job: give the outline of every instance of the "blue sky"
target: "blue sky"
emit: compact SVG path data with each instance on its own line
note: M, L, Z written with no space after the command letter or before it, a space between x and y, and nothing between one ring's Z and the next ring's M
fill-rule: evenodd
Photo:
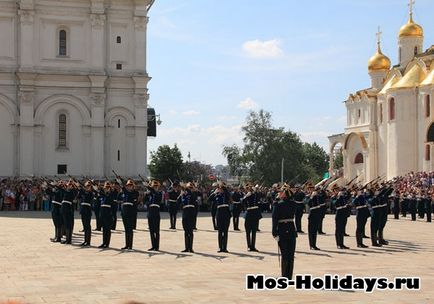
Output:
M162 124L158 127L157 138L148 138L148 151L154 151L162 144L177 144L186 160L189 151L192 159L215 165L227 163L221 153L223 145L242 144L241 128L249 110L263 109L272 112L274 126L283 127L299 134L304 141L316 142L327 149L329 135L343 132L346 120L343 102L351 92L371 86L367 69L367 61L375 52L377 27L382 26L382 51L396 64L398 51L397 36L399 29L408 19L408 0L319 0L315 1L273 0L157 0L151 10L148 28L148 45L147 68L152 79L149 85L150 103L161 116ZM413 19L424 28L425 50L434 43L434 0L417 0Z

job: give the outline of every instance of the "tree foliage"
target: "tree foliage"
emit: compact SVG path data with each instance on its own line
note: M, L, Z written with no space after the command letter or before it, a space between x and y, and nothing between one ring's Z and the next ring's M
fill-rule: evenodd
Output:
M227 146L223 148L223 154L227 159L232 174L240 176L243 173L249 175L251 180L269 185L281 180L282 160L283 158L284 177L285 181L304 182L308 179L315 181L321 179L328 167L328 159L327 154L320 146L316 144L303 143L300 138L296 133L280 128L273 127L270 113L263 110L258 112L250 112L247 117L245 126L241 129L244 133L244 147L232 146Z
M175 178L180 178L181 173L183 169L183 160L182 155L179 149L175 143L174 148L170 148L170 146L166 145L159 146L156 152L151 152L150 155L151 161L150 159L149 169L151 173L151 177L162 181Z

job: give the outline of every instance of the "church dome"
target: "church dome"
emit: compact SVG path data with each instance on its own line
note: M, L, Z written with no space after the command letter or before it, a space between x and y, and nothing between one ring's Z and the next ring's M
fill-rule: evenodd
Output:
M389 70L391 66L391 62L389 58L382 53L380 48L378 48L376 54L369 59L368 64L368 70L369 72L376 71L387 71Z
M403 25L400 29L399 34L399 38L406 37L423 37L423 30L421 26L415 23L414 22L411 16L409 20L405 25Z

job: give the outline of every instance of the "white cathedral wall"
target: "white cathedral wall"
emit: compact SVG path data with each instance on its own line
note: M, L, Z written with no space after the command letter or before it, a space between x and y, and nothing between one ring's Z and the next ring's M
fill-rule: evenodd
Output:
M16 134L14 131L14 119L13 115L6 105L2 101L1 95L0 97L0 144L0 153L2 161L0 161L0 176L10 176L14 174L14 141L15 143L14 137Z
M380 96L378 99L377 108L378 117L377 119L378 123L377 142L377 149L376 154L377 152L378 162L377 164L378 168L378 175L381 176L387 173L388 157L388 137L389 133L387 119L387 108L384 96ZM380 106L382 106L383 112L382 114L380 110ZM382 123L381 120L381 115L382 115Z
M418 148L418 136L417 121L418 117L415 92L415 89L402 89L393 91L387 98L387 118L389 127L388 156L388 179L414 171L418 171L418 162L417 160L419 155ZM389 101L391 97L395 97L395 119L390 122L389 115Z

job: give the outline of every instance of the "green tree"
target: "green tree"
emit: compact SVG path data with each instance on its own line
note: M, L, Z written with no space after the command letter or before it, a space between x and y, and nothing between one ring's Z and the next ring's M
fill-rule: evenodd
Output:
M343 154L341 149L334 157L334 169L341 169L343 166Z
M317 177L316 179L320 179L323 177L324 173L328 171L329 163L329 157L322 147L321 147L316 143L311 144L309 143L304 143L303 147L306 160L306 164L312 168L314 172Z
M183 167L181 179L184 181L204 181L208 179L208 175L209 175L213 172L212 167L211 165L204 164L200 162L196 161L191 161L193 162L184 162Z
M166 145L159 146L156 152L151 152L150 155L151 161L150 159L149 169L151 173L152 177L162 181L175 178L180 178L180 173L183 168L183 160L182 155L179 149L175 143L174 148L170 148L170 146Z

